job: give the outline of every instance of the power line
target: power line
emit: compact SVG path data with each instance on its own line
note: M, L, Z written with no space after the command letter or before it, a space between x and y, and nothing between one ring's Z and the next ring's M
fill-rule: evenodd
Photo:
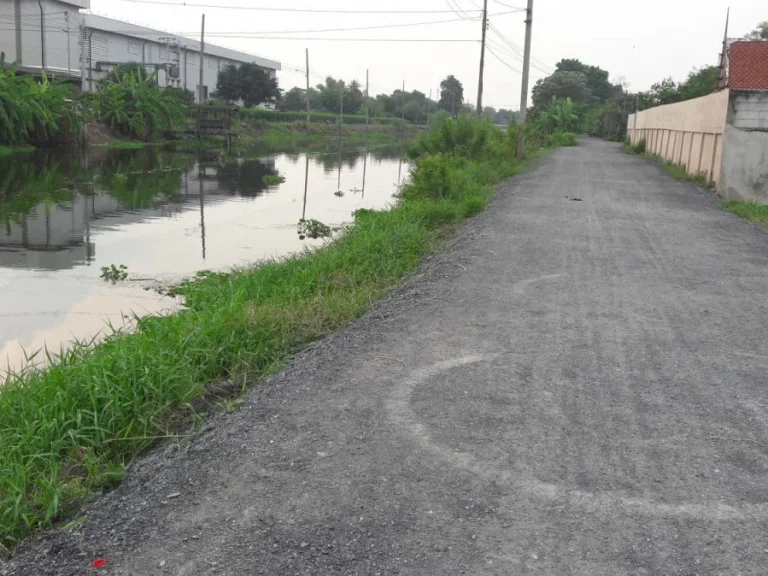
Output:
M241 35L254 36L270 35L291 34L322 33L333 32L362 31L391 28L408 27L460 22L465 19L454 19L430 21L410 23L377 25L371 26L346 28L324 29L294 30L270 31L258 31L216 32L208 34L214 36ZM472 18L472 21L477 21L479 18Z
M451 43L478 43L480 40L472 39L444 38L345 38L323 37L306 37L297 39L296 37L288 36L259 36L237 35L228 35L223 38L235 38L271 40L290 40L321 41L375 42L383 42L387 43L398 42L428 42ZM51 28L44 28L45 31L67 33L67 29ZM40 28L23 29L20 31L35 32L39 32ZM17 28L0 28L0 31L13 31ZM75 30L68 32L74 36L79 36L79 32ZM205 36L217 37L217 33L212 33ZM191 39L183 37L179 34L175 34L186 40ZM153 35L161 32L152 32ZM92 30L99 30L95 28Z
M344 10L322 9L300 8L283 8L269 7L225 5L194 3L186 2L171 2L164 0L121 0L125 2L144 4L165 5L181 7L206 8L219 9L244 10L274 12L313 13L340 14L429 14L448 13L452 11L440 10Z
M490 24L490 28L493 33L512 50L516 53L515 59L522 61L522 54L519 46L518 46L513 42L509 40L492 24ZM552 74L554 70L552 67L535 58L532 58L532 66L541 72L548 75Z
M494 2L504 7L521 11L525 11L526 9L524 8L511 6L499 0L491 0Z
M456 0L444 0L454 14L458 15L462 19L468 20L471 18L467 12L461 9ZM461 15L464 14L464 16Z
M505 61L499 56L489 47L487 46L488 51L501 63L508 68L513 71L517 73L521 73L521 71L515 68L509 64Z

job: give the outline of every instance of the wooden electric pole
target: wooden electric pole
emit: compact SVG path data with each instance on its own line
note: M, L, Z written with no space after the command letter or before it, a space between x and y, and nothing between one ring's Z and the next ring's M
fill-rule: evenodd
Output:
M483 110L482 102L483 98L484 70L487 24L487 0L484 0L482 19L482 31L481 50L479 72L477 108L477 112L478 116L482 116Z
M533 0L528 0L526 14L526 33L524 49L524 55L520 107L518 118L519 130L518 129L517 157L522 158L525 153L525 148L524 127L526 120L529 77L531 50L532 23L533 17Z
M201 30L200 48L199 55L199 104L203 105L204 101L204 40L205 18L205 14L202 15Z
M311 109L310 86L309 73L310 75L309 66L309 62L308 49L309 48L305 49L306 63L306 91L307 113L307 123L311 123Z

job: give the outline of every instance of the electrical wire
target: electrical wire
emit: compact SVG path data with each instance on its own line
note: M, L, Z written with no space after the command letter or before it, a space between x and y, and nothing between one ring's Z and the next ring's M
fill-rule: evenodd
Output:
M527 9L528 8L520 7L516 7L512 6L500 1L501 0L491 0L494 2L502 6L507 8L514 9L517 11L526 11Z
M207 4L188 2L170 2L166 0L121 0L130 3L164 5L183 7L241 10L276 12L311 13L340 14L429 14L448 13L451 11L441 10L343 10L323 9L301 8L287 8L227 5Z
M518 55L516 58L522 61L523 55L522 49L513 42L509 40L492 24L490 24L490 30L505 44ZM531 67L532 67L547 75L554 73L554 69L550 66L544 63L532 56L531 59Z
M368 30L431 25L449 23L456 23L466 20L463 18L456 19L439 20L397 24L388 24L360 27L325 29L292 30L270 31L259 31L247 32L243 31L223 32L208 32L206 36L215 37L225 37L229 36L237 38L252 37L260 37L276 35L338 32L355 31L368 31ZM147 35L151 36L161 33L169 33L171 32L153 31L141 32L131 32L131 35ZM195 35L197 31L189 32L177 32L176 35ZM477 21L480 17L473 17L471 21ZM507 14L505 13L494 14L496 15Z
M486 48L498 61L511 70L517 73L522 73L521 71L515 68L509 64L504 60L497 54L488 46L486 46Z
M467 20L471 18L467 12L462 9L456 0L444 0L453 13L457 15L461 18ZM478 10L482 13L482 9Z

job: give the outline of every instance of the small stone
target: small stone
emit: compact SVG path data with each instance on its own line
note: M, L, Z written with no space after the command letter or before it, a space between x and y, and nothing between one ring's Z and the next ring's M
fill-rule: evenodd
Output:
M163 568L165 566L166 562L167 561L163 560L159 562L158 566L159 568Z
M169 494L167 497L167 499L173 499L178 497L182 495L181 494L180 492L174 492L176 493Z

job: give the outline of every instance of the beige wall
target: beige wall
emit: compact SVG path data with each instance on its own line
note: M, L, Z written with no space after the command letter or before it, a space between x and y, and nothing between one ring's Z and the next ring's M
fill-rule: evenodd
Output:
M690 174L704 174L719 186L721 175L723 137L728 113L729 99L729 90L724 90L714 94L684 102L661 106L630 115L628 122L628 134L633 145L645 139L647 151L677 164L685 165Z

